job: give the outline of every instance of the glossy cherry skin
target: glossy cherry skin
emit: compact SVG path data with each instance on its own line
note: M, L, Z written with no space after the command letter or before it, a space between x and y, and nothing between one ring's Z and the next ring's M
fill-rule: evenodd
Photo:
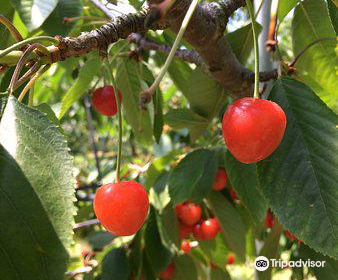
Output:
M134 181L125 181L123 182L111 183L102 186L98 189L94 198L94 210L98 219L105 228L114 235L121 236L127 236L135 234L142 226L147 216L149 205L149 201L147 193L142 185Z
M220 231L220 226L218 222L215 218L211 218L213 219L209 219L202 222L201 227L202 235L203 235L205 239L214 239L219 231Z
M160 278L165 279L170 279L174 276L175 264L173 263L171 263L165 270L159 273Z
M182 203L175 206L175 212L176 216L178 216L179 217L184 206L184 203Z
M117 111L116 96L115 98L114 89L112 86L105 86L95 90L93 94L92 99L93 106L97 111L103 115L108 116L112 116L116 115ZM121 103L122 101L122 97L120 91L118 91L118 93Z
M194 226L187 225L181 222L179 222L179 235L180 239L186 238L189 234L193 232L193 230Z
M227 261L227 265L228 263L229 265L234 263L235 261L235 256L232 254L231 253L228 257Z
M272 213L269 209L266 213L265 222L265 227L270 228L272 228L274 225L274 218Z
M284 112L279 105L273 102L266 100L250 98L242 98L229 105L223 117L222 128L224 139L227 146L232 155L239 161L247 164L257 162L266 158L274 152L283 138L286 126L286 117Z
M233 200L238 200L238 197L236 192L231 188L229 188L228 191L230 195Z
M182 222L188 225L193 225L197 223L201 218L202 214L202 211L200 206L193 203L187 202L188 203L184 203L183 207L180 209L179 216Z
M185 240L183 242L182 240L181 246L181 250L186 254L188 254L190 251L192 247L191 246L189 241Z
M197 224L194 226L193 233L194 237L199 240L202 241L206 240L206 238L203 232L202 233L202 229L201 224Z
M216 191L219 191L225 188L227 181L228 178L225 170L221 170L221 169L217 171L216 177L212 189Z

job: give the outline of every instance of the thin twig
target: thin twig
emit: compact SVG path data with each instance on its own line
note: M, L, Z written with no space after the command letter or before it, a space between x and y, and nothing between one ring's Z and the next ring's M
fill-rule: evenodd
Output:
M98 155L98 149L96 144L94 135L95 131L91 111L90 112L91 103L88 96L85 96L84 99L84 103L86 114L87 119L87 123L89 130L89 135L88 135L92 145L92 147L94 154L95 161L98 174L98 178L100 182L102 179L102 175L100 165L100 161Z

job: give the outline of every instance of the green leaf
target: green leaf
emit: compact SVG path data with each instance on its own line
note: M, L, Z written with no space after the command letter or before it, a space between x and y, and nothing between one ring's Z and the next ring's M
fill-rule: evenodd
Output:
M169 204L170 200L170 198L167 185L169 174L168 172L163 172L157 179L152 187L149 192L149 199L151 204L161 213L165 207Z
M168 69L168 72L170 77L174 83L177 88L185 95L190 91L190 87L191 85L189 82L189 78L191 74L192 70L188 63L174 59L170 65ZM165 61L166 57L166 55L157 52L155 56L155 58L158 63L158 65L163 65Z
M243 202L254 222L258 225L263 221L267 210L267 206L262 195L258 192L259 186L258 177L256 168L256 164L245 164L241 163L234 158L229 151L226 151L225 164L228 177L232 187L236 192L241 202Z
M327 3L328 5L329 13L331 20L331 22L335 30L336 34L338 34L338 10L337 6L333 3L334 2L329 0Z
M71 18L78 17L82 14L83 6L81 1L77 0L59 0L59 1L56 7L46 20L42 26L42 28L48 35L53 36L58 35L65 36L69 34L69 33L75 25L75 23L66 23L63 18Z
M297 4L299 0L279 0L278 5L277 17L280 24L283 20L287 15Z
M102 265L102 274L101 279L104 280L127 280L129 279L130 269L128 259L125 250L121 248L116 248L118 249L113 249L104 257Z
M337 140L337 117L315 94L312 90L305 85L293 79L284 77L278 80L271 91L270 97L282 107L287 117L287 126L284 138L278 148L269 158L258 163L258 171L261 188L273 211L284 226L305 243L316 250L333 257L338 258L338 221L337 210L338 193L335 188L338 181L338 174L337 170L338 162L337 156L338 151Z
M246 236L245 228L244 224L239 214L234 207L221 193L217 192L210 192L208 199L208 203L220 224L222 229L221 234L225 242L229 249L235 253L244 263L245 260L245 255L246 241L245 234Z
M177 217L172 207L168 206L162 213L157 214L157 223L159 231L162 241L163 245L167 247L173 254L178 251L179 239L179 234Z
M175 266L174 275L172 279L175 280L194 280L198 279L197 274L197 270L194 262L189 256L185 255L177 257L174 260Z
M98 72L101 66L101 62L98 57L94 57L86 61L86 62L81 69L78 76L76 80L69 90L67 91L62 100L60 113L58 118L62 118L75 101L82 97L84 93L85 93L89 90L89 86L95 76Z
M219 267L224 267L227 263L227 257L230 252L228 248L226 247L225 243L221 234L217 234L216 238L212 240L200 241L199 240L199 245L200 247L207 256L211 262Z
M246 63L252 51L254 45L253 40L252 30L251 23L248 24L232 32L225 35L226 40L228 41L231 47L231 48L238 59L242 64ZM262 27L257 23L256 23L258 35L261 31Z
M336 68L338 64L338 57L335 49L337 44L335 40L329 40L327 41L322 41L309 48L301 57L296 64L297 69L304 80L307 80L307 76L302 74L306 73L324 90L316 93L330 106L338 106L338 96L337 92L338 84L338 76ZM323 38L336 38L336 34L329 17L326 2L323 0L306 0L299 3L295 10L295 12L292 23L293 50L296 55L307 46L316 40Z
M169 110L167 114L165 115L165 119L166 123L175 129L177 129L188 128L190 132L190 137L192 142L194 142L206 129L209 123L209 121L203 117L193 112L192 110L184 108L185 109L173 109Z
M225 271L219 268L215 269L211 269L210 274L210 280L231 280L231 278L229 274Z
M145 232L145 251L153 269L156 274L166 269L166 267L170 264L171 258L171 252L163 245L161 237L158 229L155 210L152 207L149 217L147 225Z
M8 93L0 93L0 122L2 117L2 116L6 106L6 104L8 100L8 95L9 97Z
M0 143L2 147L0 165L1 175L0 190L4 193L2 205L6 205L6 210L1 211L2 216L0 220L1 224L6 224L6 230L0 231L0 241L5 249L1 254L16 255L8 259L11 263L6 271L10 272L14 266L18 273L5 278L7 279L22 279L18 274L28 279L28 275L32 275L32 279L41 274L41 279L62 279L67 257L66 249L69 249L72 239L73 216L76 212L73 203L75 199L74 191L75 179L73 175L73 161L69 154L66 142L56 126L50 122L45 114L18 102L14 97L10 95L0 125Z
M316 252L303 244L302 244L299 251L299 255L305 262L309 259L312 261L316 261L325 262L323 267L313 267L309 268L314 274L318 280L335 279L338 274L338 261L333 259L326 256L324 256Z
M0 183L0 202L1 206L0 217L0 223L7 226L0 228L0 255L1 259L0 263L1 277L7 280L36 279L47 280L51 279L60 280L64 279L64 275L68 258L68 253L61 242L39 197L35 190L13 157L8 153L4 147L0 143L0 174L1 178Z
M275 226L272 229L265 241L263 246L259 252L258 256L264 256L269 259L278 259L278 252L280 236L283 230L283 228L279 222L276 222ZM256 271L259 280L271 280L272 266L270 265L268 269L264 271Z
M153 133L153 128L150 117L149 112L140 108L140 102L139 95L142 90L140 80L137 74L139 71L139 66L134 60L119 59L116 77L118 87L123 97L123 107L127 122L130 124L137 138L144 143L151 142Z
M190 103L190 107L193 111L201 116L205 117L206 119L210 119L214 117L224 105L227 97L225 90L214 80L206 74L204 73L202 69L198 67L191 75L189 81L190 86L189 91L185 94Z
M216 175L218 164L218 157L214 151L203 149L198 149L185 156L174 169L170 175L168 183L171 200L174 205L190 199L197 203L202 201L201 200L205 197L212 187L213 181Z
M29 31L39 28L52 12L58 4L59 0L38 0L40 1L32 0L10 0L10 1L15 9L19 14L23 22L27 27Z

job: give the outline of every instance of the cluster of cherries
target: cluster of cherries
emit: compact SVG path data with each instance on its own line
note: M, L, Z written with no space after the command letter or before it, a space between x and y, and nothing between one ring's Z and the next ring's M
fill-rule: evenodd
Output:
M253 98L242 98L229 105L222 120L222 130L225 142L229 150L238 161L247 164L257 162L266 158L273 153L280 143L284 135L286 124L285 114L278 104L270 101ZM94 210L97 217L104 227L113 234L119 236L126 236L135 234L141 227L146 219L149 207L149 199L144 187L135 181L127 181L103 185L97 190L94 201ZM179 234L182 239L191 234L199 241L214 239L221 229L217 219L213 218L202 220L202 208L189 201L175 206L175 212L179 219ZM105 86L95 90L92 99L93 107L101 114L107 116L113 116L117 114L117 107L115 94L113 86ZM227 176L224 170L219 170L212 190L219 191L225 187L227 180ZM160 273L160 277L164 279L171 279L174 273L175 266L172 262L166 270ZM181 245L182 251L187 254L191 251L191 243L185 239ZM272 214L268 211L265 223L267 227L272 227L274 223ZM229 255L228 263L234 263L234 255ZM230 189L230 194L233 199L237 199L236 193ZM122 103L122 97L118 90L118 96Z
M182 240L181 245L181 249L185 254L189 254L193 247L198 246L198 242L191 242L187 239L186 239L189 235L193 235L194 238L199 241L211 240L215 238L217 234L221 231L220 225L216 218L202 219L202 209L200 205L195 204L192 202L187 201L187 202L182 203L175 206L175 213L179 220L179 236ZM215 191L219 191L224 189L226 185L227 181L227 175L225 170L220 169L217 173L212 189ZM175 266L172 262L164 271L160 272L159 276L163 279L170 279L174 276ZM229 254L228 258L227 263L230 264L234 263L235 259L234 254ZM230 189L230 193L234 199L237 199L237 195L234 191ZM215 269L217 266L211 263L210 264L211 268Z

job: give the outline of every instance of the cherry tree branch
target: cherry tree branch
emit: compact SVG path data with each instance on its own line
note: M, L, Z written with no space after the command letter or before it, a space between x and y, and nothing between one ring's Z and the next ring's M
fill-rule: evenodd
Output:
M172 46L159 44L149 41L140 34L136 33L132 33L128 38L129 42L135 43L137 46L144 50L152 50L160 52L165 54L169 54L171 47ZM186 61L190 63L193 63L200 66L203 62L199 54L195 51L194 50L178 49L176 52L175 57L182 60Z

